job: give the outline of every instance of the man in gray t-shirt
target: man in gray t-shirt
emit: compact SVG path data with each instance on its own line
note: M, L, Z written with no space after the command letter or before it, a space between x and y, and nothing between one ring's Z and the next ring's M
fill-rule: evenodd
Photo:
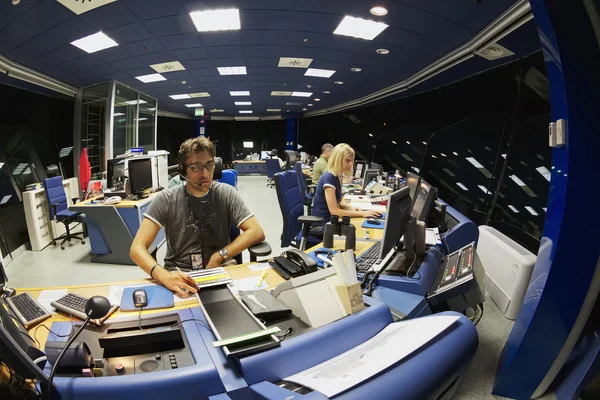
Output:
M154 198L135 236L130 251L131 259L155 280L182 297L188 297L187 292L197 293L196 283L185 271L202 268L212 268L233 263L232 258L246 249L264 240L265 235L258 221L244 204L234 188L225 184L213 183L214 171L216 166L214 158L215 150L213 143L208 139L201 136L184 141L180 147L178 156L179 166L179 176L187 183L166 190ZM147 250L155 239L162 226L165 230L168 249L164 267L160 265ZM229 233L232 226L238 228L243 232L230 243Z
M230 243L230 227L238 227L245 221L253 216L240 197L234 187L221 183L213 183L208 193L203 196L196 196L188 192L185 185L181 185L165 190L154 198L148 210L144 215L165 229L167 245L167 253L165 257L165 268L172 271L176 267L188 271L192 269L191 255L202 254L203 264L207 264L211 255L223 248ZM187 198L190 202L193 216L189 212ZM197 225L195 215L199 218L200 226Z

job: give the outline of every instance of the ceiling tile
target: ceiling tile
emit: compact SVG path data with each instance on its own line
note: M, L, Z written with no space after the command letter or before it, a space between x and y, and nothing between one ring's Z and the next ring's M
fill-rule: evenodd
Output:
M171 52L166 51L164 52L155 53L144 55L138 56L137 58L144 63L150 65L162 63L176 60L178 59L174 58Z
M82 15L81 18L94 27L99 30L102 31L137 22L136 16L120 1L116 1L116 2L94 9Z
M237 0L237 5L240 10L245 9L273 10L291 10L294 8L294 4L297 3L295 0Z
M214 74L218 74L218 73L211 60L209 59L202 59L200 60L189 60L182 62L182 66L183 64L187 71L188 70L203 68L204 69L210 69L214 71Z
M76 15L71 11L56 1L44 1L31 9L19 17L19 21L23 22L40 30L46 30L50 28L75 17Z
M198 32L192 21L190 16L186 14L187 15L180 15L167 17L163 17L150 20L144 21L145 24L152 33L153 34L158 37L172 35Z
M409 49L433 55L438 57L450 51L455 47L453 44L440 40L406 30L393 27L390 27L380 34L373 42L379 44L379 47L386 48L385 44L390 44Z
M222 84L221 77L219 76L198 76L200 77L195 77L196 82L200 83L204 83L217 82L221 84Z
M242 46L220 46L218 47L207 47L206 49L210 57L214 58L243 57L244 53Z
M199 33L200 38L202 41L203 45L207 47L212 46L225 46L242 45L242 39L240 31L219 31L217 32L203 32Z
M30 39L42 33L41 31L26 24L19 21L15 21L4 28L0 33L0 52L7 53L11 50L21 45Z
M252 67L257 66L255 67L270 66L277 66L279 61L279 57L255 57L249 56L251 57L245 57L245 62L247 67Z
M7 54L9 58L20 63L26 63L61 46L62 42L52 36L46 35L40 35L35 37L11 52Z
M137 42L143 40L152 38L153 36L147 28L140 22L129 24L108 30L104 33L111 38L121 45L129 43Z
M202 76L220 76L216 68L212 67L211 68L193 69L187 71L191 74L190 75L197 77Z
M51 51L37 58L30 63L34 68L38 67L50 68L62 63L69 61L82 56L86 54L84 51L72 45L69 44Z
M147 75L149 74L156 73L152 68L148 67L141 67L137 68L134 68L126 70L123 71L132 77ZM138 84L141 81L137 81Z
M181 0L181 3L185 9L187 13L206 10L221 9L238 8L237 0Z
M251 30L243 32L243 39L244 45L282 45L285 43L286 35L286 31L264 30Z
M162 45L158 39L152 38L154 39L149 39L127 44L123 46L128 52L134 56L138 56L145 55L158 52L166 51L166 48Z
M152 1L151 7L149 4L150 0L121 0L137 17L143 20L186 13L179 0L166 0Z
M247 30L288 30L294 18L294 13L290 11L260 10L240 10L240 16L242 29Z
M343 16L337 15L314 13L316 12L294 12L293 23L289 29L296 31L331 33L335 30L343 18ZM355 40L361 40L360 38Z
M240 57L235 57L237 58L222 58L212 59L213 63L215 67L237 66L244 66L245 64L245 59ZM250 73L250 70L246 72Z
M111 65L117 69L122 71L135 68L143 68L148 66L136 58L134 57L130 57L132 58L127 58L122 60L116 61L111 63Z
M282 46L244 46L244 55L248 57L271 57L273 58L279 56L281 52Z
M190 33L186 34L183 34L167 36L159 38L160 42L169 50L185 49L188 48L202 47L202 43L199 38L198 33Z
M174 50L170 52L174 56L174 60L182 61L189 60L194 60L199 59L208 58L208 54L204 48L192 48L194 49L178 50Z
M13 6L12 2L6 1L0 2L0 13L6 16L12 20L25 13L32 8L43 2L45 0L28 0L22 2L17 6Z
M188 71L176 71L174 72L162 73L163 76L169 80L170 80L174 79L179 81L191 79L191 77L192 77Z
M329 0L325 1L321 0L304 0L297 3L293 10L298 11L313 12L318 11L319 13L341 15L349 15L358 16L353 13L353 1L341 0ZM365 5L364 7L367 13L371 5Z

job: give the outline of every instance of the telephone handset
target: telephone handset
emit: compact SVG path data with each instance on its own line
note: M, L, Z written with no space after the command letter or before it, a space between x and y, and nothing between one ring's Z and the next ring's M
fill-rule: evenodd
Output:
M310 257L305 253L297 249L290 249L281 254L289 260L300 266L304 270L306 274L316 272L318 264L314 259Z

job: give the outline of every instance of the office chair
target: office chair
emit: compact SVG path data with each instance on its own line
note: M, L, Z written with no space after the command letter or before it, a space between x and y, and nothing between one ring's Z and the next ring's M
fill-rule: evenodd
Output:
M213 179L218 181L235 187L236 179L230 179L235 178L234 174L223 174L229 172L228 170L222 171L222 157L215 157L215 167ZM271 254L272 250L268 242L264 241L248 248L250 255L250 262L256 262L258 256L263 257ZM232 225L230 228L230 234L229 236L231 241L235 240L241 233L240 229L236 226ZM243 264L241 253L233 257L238 264ZM224 180L223 181L224 176L229 176Z
M312 179L307 177L303 174L302 169L303 164L301 162L297 162L294 166L294 170L296 171L298 179L298 184L303 201L305 206L307 206L307 214L310 215L312 210L312 205L317 185L309 184L308 185L308 181L312 182Z
M279 160L275 159L266 159L267 175L268 179L267 180L267 187L271 188L275 186L274 177L275 174L281 171L280 165L279 164Z
M281 247L287 247L291 245L303 251L306 249L307 245L311 247L316 245L323 240L312 237L309 233L312 224L316 224L323 223L324 219L320 217L304 215L304 203L298 185L298 180L296 171L290 170L275 174L275 185L279 203L283 218L283 230L281 236Z
M293 169L298 160L297 154L295 151L291 150L285 150L285 164L283 168L281 169L284 171L288 170Z
M82 213L68 211L66 194L63 185L61 176L56 177L48 178L44 180L45 191L50 209L50 218L64 224L66 232L57 238L54 238L53 243L55 246L57 240L63 240L60 244L63 251L65 248L64 243L74 238L81 240L81 244L85 244L85 234L86 228L85 217ZM83 224L84 233L71 233L70 226L74 222ZM73 201L74 202L80 198L74 198Z

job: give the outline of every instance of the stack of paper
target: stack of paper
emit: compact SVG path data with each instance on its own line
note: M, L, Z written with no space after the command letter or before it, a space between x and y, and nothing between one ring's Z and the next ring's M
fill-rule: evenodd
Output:
M194 279L196 283L198 288L204 288L212 286L223 285L232 282L231 277L225 272L224 268L220 267L220 268L209 269L192 271L187 274Z

